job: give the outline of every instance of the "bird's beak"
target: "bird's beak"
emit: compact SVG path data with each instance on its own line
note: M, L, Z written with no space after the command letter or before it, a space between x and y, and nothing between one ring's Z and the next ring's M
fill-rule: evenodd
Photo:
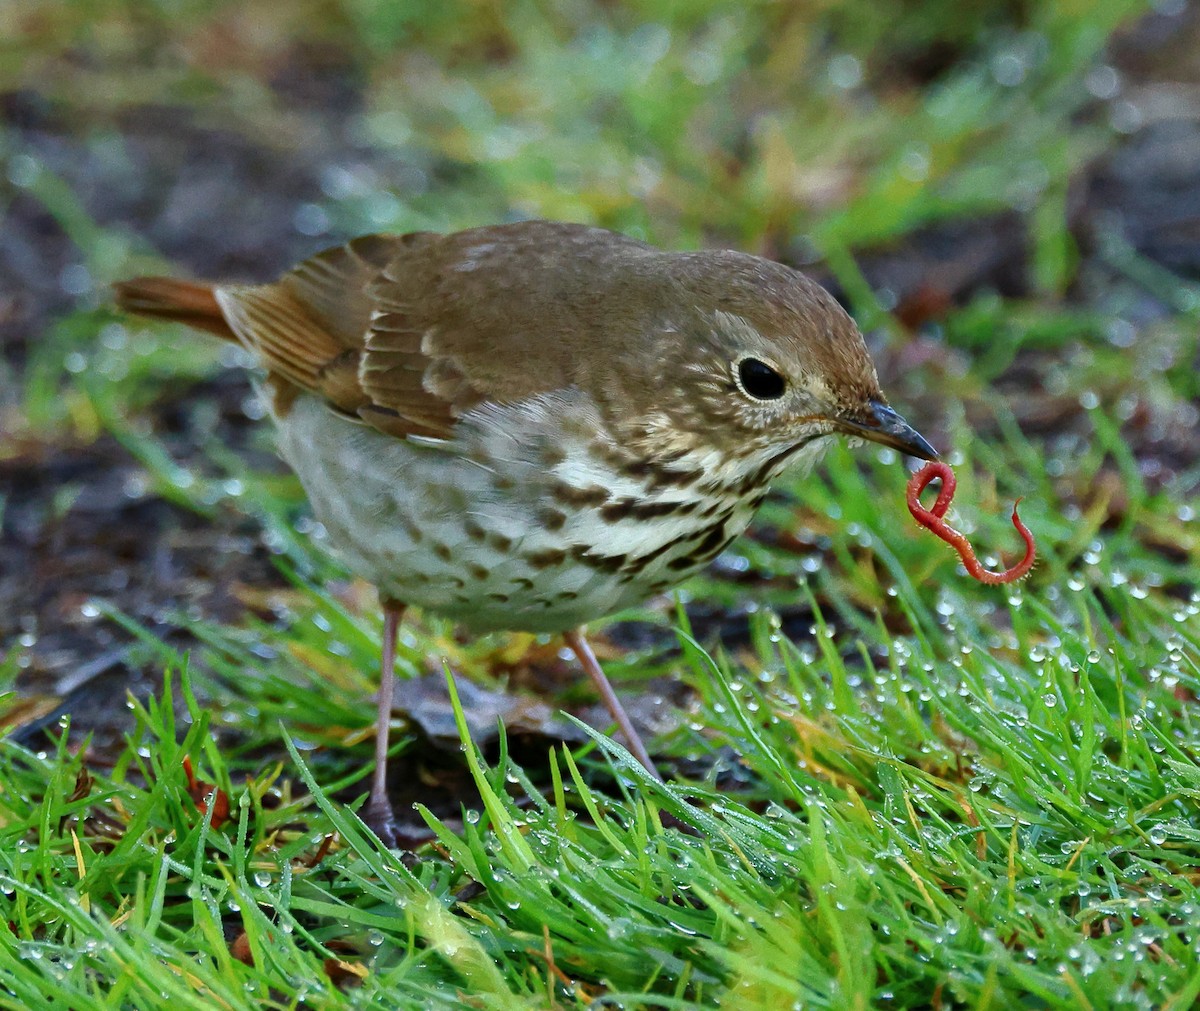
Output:
M931 460L938 458L938 452L891 407L879 400L870 400L866 413L853 416L840 416L836 422L838 429L845 433L879 443L920 459Z

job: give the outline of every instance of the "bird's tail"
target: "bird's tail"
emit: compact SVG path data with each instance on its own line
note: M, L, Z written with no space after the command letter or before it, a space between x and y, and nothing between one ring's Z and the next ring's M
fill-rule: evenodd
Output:
M212 333L231 342L239 340L229 325L215 296L213 286L202 282L192 282L163 277L143 277L115 283L116 306L126 311L140 315L177 322Z

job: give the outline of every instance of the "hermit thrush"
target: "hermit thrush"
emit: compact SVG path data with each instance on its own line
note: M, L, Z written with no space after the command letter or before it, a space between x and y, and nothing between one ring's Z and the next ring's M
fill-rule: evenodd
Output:
M133 312L188 323L252 350L266 374L262 389L277 427L281 453L298 474L319 520L351 568L378 587L386 615L374 780L365 815L386 841L391 819L385 776L397 626L406 605L424 607L475 629L561 633L593 681L636 757L653 772L652 761L583 637L582 625L668 589L708 563L746 527L772 480L788 465L811 466L834 433L850 433L925 459L937 454L885 401L861 334L833 297L805 276L774 262L731 251L669 253L616 233L578 225L530 221L454 233L366 236L308 259L272 285L201 284L162 278L137 279L117 285L119 305Z

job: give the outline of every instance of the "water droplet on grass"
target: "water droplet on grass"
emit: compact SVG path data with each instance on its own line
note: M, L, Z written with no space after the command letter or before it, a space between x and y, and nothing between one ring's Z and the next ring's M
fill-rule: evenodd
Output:
M827 72L831 84L840 89L847 90L855 87L862 81L862 67L860 62L854 55L843 53L832 57L828 63Z

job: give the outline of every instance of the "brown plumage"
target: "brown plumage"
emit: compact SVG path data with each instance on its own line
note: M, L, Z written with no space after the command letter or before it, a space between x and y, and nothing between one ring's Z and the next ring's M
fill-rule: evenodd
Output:
M506 403L576 384L605 405L630 398L653 400L662 347L677 343L676 334L693 330L701 344L713 310L739 316L769 337L801 344L815 371L837 380L836 397L848 405L882 397L862 339L854 325L824 289L787 267L734 251L668 253L619 234L583 226L534 221L478 228L445 236L429 233L366 236L312 257L274 283L262 285L214 285L145 277L116 285L119 306L130 311L192 325L227 338L234 334L257 355L267 372L321 396L387 434L449 436L457 417L486 400Z
M220 306L214 296L213 285L162 277L145 277L114 284L118 307L132 313L184 324L235 342L237 337L226 321Z

